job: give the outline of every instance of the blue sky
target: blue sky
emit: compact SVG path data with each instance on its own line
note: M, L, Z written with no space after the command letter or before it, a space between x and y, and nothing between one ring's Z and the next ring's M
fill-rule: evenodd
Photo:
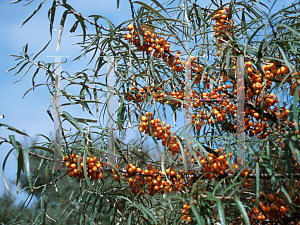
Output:
M47 1L39 12L28 22L20 29L21 23L27 18L41 1L34 1L28 6L23 6L22 2L17 4L11 4L6 0L1 0L0 3L1 55L0 73L1 85L0 92L1 96L0 101L0 114L5 115L5 119L0 119L0 123L8 124L26 132L33 138L40 133L47 135L54 130L54 126L46 111L50 104L48 89L44 86L36 88L34 92L29 92L26 97L22 99L23 95L27 89L31 87L31 78L34 70L26 75L21 81L14 84L13 83L19 79L21 75L12 76L14 72L6 73L6 70L14 66L15 62L13 58L9 57L10 54L17 54L22 51L23 46L27 43L29 44L29 53L36 53L50 40L49 29L49 22L47 18L47 11L53 2ZM71 62L71 60L77 56L79 48L70 44L82 39L77 37L69 38L72 34L69 31L75 21L71 14L67 19L64 30L60 49L56 52L56 43L60 18L63 11L60 8L56 13L57 17L54 26L52 42L48 49L39 56L39 60L50 62L46 56L52 55L58 55L69 56L68 63L63 65L62 68L72 74L85 68L88 60L84 59L79 62ZM85 1L73 0L72 5L76 10L86 16L94 14L99 14L108 18L116 25L123 21L131 18L131 13L128 1L120 1L120 10L117 12L116 0L109 1L99 0L87 0ZM6 175L8 179L15 179L16 175L16 163L15 156L11 155L6 166ZM8 144L3 143L0 147L0 163L2 164L5 156L12 147ZM23 137L0 126L0 136L8 138L8 135L14 134L19 141L23 141ZM78 105L75 107L68 107L68 111L75 117L82 117L88 114L83 114ZM274 8L274 12L284 4L289 5L295 0L278 0ZM44 73L40 72L34 81L37 83L43 83L45 79ZM4 189L3 181L0 181L0 195ZM79 25L75 34L80 34L80 27ZM108 27L105 21L103 21L103 26ZM93 28L89 26L90 32L93 32ZM15 187L12 187L12 192L15 193ZM203 6L207 5L202 1ZM92 68L92 63L88 68Z

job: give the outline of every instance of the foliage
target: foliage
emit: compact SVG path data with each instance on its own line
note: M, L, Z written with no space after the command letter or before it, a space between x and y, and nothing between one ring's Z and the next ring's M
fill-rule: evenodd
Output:
M66 111L62 111L62 145L64 156L58 170L48 171L50 179L45 178L46 168L51 166L55 145L47 136L42 135L47 141L26 149L16 141L13 135L1 139L12 145L18 156L17 182L21 182L21 171L25 172L27 191L38 196L41 202L40 212L35 219L37 223L44 223L49 211L45 204L47 196L55 196L53 189L58 182L69 180L72 192L64 202L73 207L67 216L71 221L74 212L77 223L113 224L278 224L299 222L299 187L300 183L299 120L299 70L299 43L300 37L298 12L300 7L299 1L273 13L274 3L252 0L213 1L205 7L191 1L129 1L133 17L115 26L109 19L100 15L83 16L65 0L54 0L48 14L51 37L57 7L65 10L61 16L57 47L64 43L61 37L67 19L72 16L77 20L71 30L82 29L82 42L78 43L83 52L73 60L79 60L86 55L94 65L94 70L83 69L72 76L64 70L62 78L70 83L62 91L62 95L71 102L62 105L78 104L92 115L91 104L96 106L96 121L82 118L75 118ZM108 128L103 120L108 105L97 101L98 97L107 94L107 73L101 73L111 55L118 60L114 93L118 100L118 108L115 112L117 133L115 140L114 162L110 161L107 150L106 133ZM34 57L28 54L28 44L21 55L12 55L18 62L12 70L18 68L17 74L25 70L21 80L32 68L36 68L32 77L33 85L25 94L42 84L35 84L34 77L45 70L53 109L57 113L53 98L56 77L54 65L36 60L49 43ZM76 133L66 133L63 128L67 121L76 128ZM129 136L132 128L140 134L136 140L130 141L124 137ZM72 85L82 88L78 95L69 93L66 89ZM30 164L34 157L40 161L40 171ZM143 150L147 140L153 141L154 148ZM236 143L236 138L245 133L247 140ZM164 147L159 160L153 158L158 154L157 147ZM61 212L51 212L54 221L58 220ZM27 22L43 5L43 0L40 5L23 24ZM0 125L20 133L20 131L5 124ZM243 115L241 124L239 114L241 104ZM183 114L186 118L187 126L182 123ZM244 96L244 102L240 103L240 96ZM63 188L59 196L65 195Z

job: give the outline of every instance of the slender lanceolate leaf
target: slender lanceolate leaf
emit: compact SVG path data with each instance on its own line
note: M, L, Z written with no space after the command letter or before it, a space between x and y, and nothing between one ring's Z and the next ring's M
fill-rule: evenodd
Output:
M68 112L64 111L62 111L62 116L66 118L76 129L82 133L84 132L74 117L71 116Z
M9 125L0 123L0 127L3 126L8 128L8 129L20 134L23 135L30 137L27 133L21 131Z
M246 225L250 225L250 221L248 215L248 213L247 213L245 208L239 198L235 197L233 197L234 200L242 215L244 222L245 220Z
M57 46L56 51L58 51L60 46L62 34L64 27L66 18L69 13L69 11L67 10L65 10L61 18L59 31L58 34Z
M2 169L2 177L4 184L5 187L9 192L11 195L11 192L8 186L5 176L5 166L8 158L10 154L14 149L14 148L10 150L6 156L3 162Z
M30 165L30 161L28 149L22 149L22 151L24 162L24 168L27 180L28 181L31 192L33 192L33 186L31 176Z
M21 27L31 19L40 9L46 0L42 0L42 1L39 5L29 17L22 23L20 27ZM14 3L16 2L11 2Z

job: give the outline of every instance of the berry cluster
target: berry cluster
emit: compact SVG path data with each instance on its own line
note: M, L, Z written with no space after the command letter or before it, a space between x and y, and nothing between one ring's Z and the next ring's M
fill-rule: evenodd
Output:
M276 198L274 194L269 194L262 192L260 192L259 196L259 200L260 200L259 204L262 210L262 212L258 207L254 207L252 210L248 211L248 215L250 219L251 224L254 224L260 221L264 221L264 220L268 219L273 222L277 222L277 219L285 215L287 211L286 206L283 200L278 197L277 196ZM264 214L267 214L267 219L266 217ZM255 199L252 200L255 202Z
M69 154L65 156L64 157L65 166L69 169L68 171L68 175L69 177L73 177L84 178L84 171L83 167L86 166L87 175L91 181L95 179L95 180L103 178L103 174L101 170L101 168L103 168L104 163L99 161L96 157L92 156L92 155L88 157L86 161L86 165L84 165L83 161L83 157L78 155L78 154L73 153L70 158ZM78 166L78 159L79 161L79 169Z
M157 140L162 140L162 145L164 146L167 144L167 146L172 153L173 156L174 154L179 153L180 147L179 142L176 135L173 135L175 136L169 138L171 134L171 126L166 124L164 121L160 122L159 118L155 119L153 118L153 114L151 111L150 116L148 112L146 112L146 114L140 118L141 122L139 126L140 133L141 132L145 132L145 134L150 135L150 128L153 135ZM150 119L150 125L148 121L148 120L148 116ZM168 138L169 140L168 142L167 142Z

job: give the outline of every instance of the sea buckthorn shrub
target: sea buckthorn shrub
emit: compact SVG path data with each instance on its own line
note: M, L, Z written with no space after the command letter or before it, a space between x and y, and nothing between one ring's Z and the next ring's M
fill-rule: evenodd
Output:
M91 62L96 59L95 66L90 74L84 70L73 77L64 79L70 84L82 86L79 99L64 90L61 94L69 99L74 98L92 115L89 105L84 99L85 95L97 97L104 93L105 82L100 81L100 70L105 64L104 56L114 56L116 60L114 94L118 99L118 107L115 111L115 131L113 161L109 157L108 128L100 121L109 106L105 103L100 113L98 100L90 103L96 105L97 121L101 126L89 125L90 119L75 118L64 110L62 116L78 130L77 134L67 134L62 129L62 144L64 152L57 173L64 173L71 179L80 179L84 191L75 197L80 207L75 208L84 220L97 223L108 221L113 224L299 224L300 153L299 118L300 81L298 16L296 10L300 8L299 1L276 11L271 4L254 0L217 1L205 7L196 1L184 1L183 8L174 1L153 1L152 5L138 1L129 3L133 16L115 27L108 18L96 15L85 17L63 1L55 1L49 13L52 24L56 7L65 8L67 13L76 17L82 28L84 39L80 46L84 52L77 59L92 52ZM43 160L51 160L46 157L27 151L31 157L39 157ZM88 34L85 26L95 27L96 33ZM109 23L109 29L99 23L100 18ZM34 63L41 69L51 72L47 67ZM24 59L32 63L29 59L25 48ZM243 124L239 123L241 111ZM133 131L138 137L132 139ZM50 144L45 151L53 148ZM15 146L15 142L6 140ZM263 11L271 11L268 15ZM79 123L84 124L82 129Z

